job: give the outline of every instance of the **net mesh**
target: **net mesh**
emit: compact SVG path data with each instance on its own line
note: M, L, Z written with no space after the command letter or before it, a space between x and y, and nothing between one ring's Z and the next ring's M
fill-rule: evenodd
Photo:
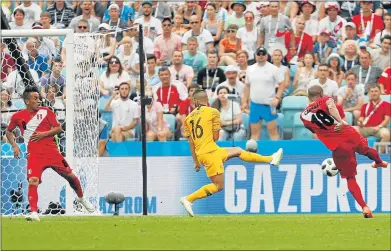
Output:
M12 149L5 136L5 130L9 123L12 115L16 112L26 108L21 96L25 88L24 80L27 74L20 69L13 47L20 52L19 56L25 59L26 65L35 85L39 87L43 106L50 107L55 113L64 130L61 134L54 136L60 153L66 157L66 143L73 139L73 161L69 163L81 181L85 197L97 207L98 185L98 148L99 126L98 118L99 78L101 69L98 64L100 57L100 51L103 44L103 36L99 34L75 34L73 50L74 56L72 62L65 62L64 57L66 53L61 51L67 42L61 37L42 37L18 38L9 43L2 43L2 49L1 58L2 62L1 83L2 90L1 101L1 203L1 215L16 215L28 213L29 209L27 194L28 185L26 171L26 149L19 128L13 131L16 141L19 145L23 154L20 159L14 159ZM42 183L39 187L39 201L38 206L42 214L56 214L82 212L81 207L75 202L76 195L72 190L66 189L66 181L48 168L42 176ZM73 137L67 136L66 116L73 116ZM72 111L66 110L66 88L72 86L72 105L68 105L68 110L71 106ZM72 67L74 74L73 79L66 79L66 71ZM73 203L73 207L69 208L69 202Z

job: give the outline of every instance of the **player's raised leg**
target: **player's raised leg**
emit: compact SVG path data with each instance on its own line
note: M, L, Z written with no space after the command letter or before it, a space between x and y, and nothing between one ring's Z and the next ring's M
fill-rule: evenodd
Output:
M279 165L281 158L282 160L283 153L283 149L281 148L271 156L264 156L259 154L246 151L238 147L234 147L230 148L226 148L226 149L228 153L228 159L235 157L237 157L246 162L267 163L269 163L273 165Z
M363 214L365 218L373 218L372 212L366 204L362 195L361 189L357 183L355 177L357 173L356 169L357 165L356 157L354 149L354 145L344 142L343 142L334 150L332 155L335 164L340 171L341 177L347 179L348 190L363 210Z
M375 168L381 167L385 168L389 165L388 164L387 162L382 160L379 155L377 151L374 149L369 147L368 144L367 139L361 136L361 140L360 144L357 149L357 153L366 156L370 159L374 161L372 164L372 167Z

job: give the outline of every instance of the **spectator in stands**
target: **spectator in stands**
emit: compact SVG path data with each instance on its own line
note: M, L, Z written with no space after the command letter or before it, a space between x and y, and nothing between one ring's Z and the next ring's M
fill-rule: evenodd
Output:
M120 15L120 20L125 23L125 24L130 26L135 17L135 11L132 7L127 5L126 3L124 6L124 1L120 0L120 1L117 0L113 2L118 5L120 9L119 11ZM109 10L107 9L105 12L105 13L103 21L108 21L110 18Z
M335 41L342 40L342 38L346 36L345 35L344 28L347 22L344 18L340 17L338 14L340 11L340 6L338 2L335 1L331 2L331 1L325 3L325 10L327 14L327 16L321 20L320 20L318 29L319 31L326 30L331 34L331 38Z
M260 33L258 43L258 45L263 45L267 49L277 44L285 45L285 32L281 32L286 30L290 33L291 37L292 48L296 48L295 39L295 35L292 27L289 18L279 13L279 1L274 1L270 3L271 15L264 18L262 18L260 26Z
M350 40L357 41L358 43L359 37L357 34L357 30L356 25L352 22L347 22L345 26L345 32L346 38L345 36L345 41Z
M338 93L337 104L343 107L344 112L351 112L353 115L355 121L357 121L360 116L361 110L364 100L364 89L357 85L357 77L355 73L350 71L346 73L346 80L347 84L339 88Z
M116 47L116 39L111 36L110 31L111 27L106 23L99 24L98 31L105 36L102 40L101 37L97 37L97 47L99 48L100 56L98 60L100 60L98 62L100 66L107 66L107 63L111 58L114 55Z
M183 51L183 64L189 66L193 68L194 74L193 83L196 83L197 81L198 72L207 65L207 58L206 54L198 50L198 42L197 38L193 37L188 38L188 42L187 46L188 50Z
M51 5L47 8L47 12L49 12L51 17L51 23L58 29L68 27L71 21L75 16L75 13L71 7L66 2L61 0L56 0L58 1L54 1L52 5Z
M381 44L381 40L384 36L389 35L391 35L391 13L386 13L384 16L384 23L385 27L382 31L377 33L375 36L373 43L369 46L372 48L377 49L375 48L380 48L382 43Z
M186 99L189 96L183 96L183 94L181 99L180 90L178 86L172 83L170 70L166 67L161 67L159 70L159 78L161 82L161 85L156 86L157 88L155 92L157 97L156 100L161 104L163 108L163 112L168 114L169 113L176 115L178 107L181 101Z
M365 137L374 136L378 138L382 142L390 142L390 129L386 127L389 123L391 114L391 108L390 103L382 100L380 96L380 87L377 85L370 85L368 88L370 101L362 106L360 118L358 120L358 125L356 128L361 135ZM384 148L380 150L384 152Z
M279 140L279 135L277 127L277 120L278 116L276 113L276 108L280 101L285 88L284 80L284 76L279 74L279 69L267 61L268 53L264 47L259 47L256 52L256 57L257 63L248 68L246 78L246 83L242 100L242 110L247 110L251 100L250 109L251 139L256 140L260 139L261 121L265 119L271 140ZM277 84L279 86L277 94L274 90Z
M51 64L52 59L57 55L57 52L55 43L51 38L38 36L34 37L36 41L35 45L37 49L39 54L44 57L48 60L48 64ZM42 24L38 22L34 22L36 23L33 23L32 29L42 29L44 28Z
M107 5L105 6L100 2L102 1L95 1L87 0L92 3L91 4L90 12L92 16L96 17L99 21L99 23L102 21L104 16ZM84 1L75 1L81 4L77 4L76 10L76 14L77 16L82 15L83 11L83 6L82 6ZM91 25L90 26L91 28Z
M367 51L361 51L359 59L360 65L356 65L350 69L358 76L358 82L359 84L364 86L365 88L365 93L369 92L368 91L368 84L373 83L377 83L377 82L379 78L382 73L382 71L379 67L372 65L372 63L371 54Z
M25 22L25 13L23 9L17 8L19 9L15 9L13 13L14 21L10 23L9 23L11 30L17 30L26 29L30 29L30 24ZM18 38L17 40L19 44L20 44L24 43L27 39L25 38Z
M170 8L169 7L166 1L151 1L152 3L152 10L151 15L158 19L158 20L163 21L164 18L167 17L171 16ZM138 9L137 18L144 16L143 15L142 8L140 8Z
M183 64L183 53L180 51L175 51L173 54L173 60L172 65L168 68L172 79L175 80L183 82L187 87L186 88L192 84L193 82L194 76L194 72L193 68L187 65Z
M381 38L381 47L376 49L372 49L370 52L372 57L372 65L379 67L382 71L388 66L390 65L391 59L391 35L385 35L385 36Z
M248 60L249 56L246 50L240 50L236 52L236 65L239 67L240 71L246 73L247 70L249 65L249 62L253 64L255 61L253 62Z
M24 76L23 74L23 78L20 73L17 69L16 69L9 73L7 80L3 87L6 87L10 91L12 98L21 98L23 93L25 89L25 85L23 81ZM39 79L38 74L35 70L31 69L29 71L32 77L35 84L39 85Z
M290 71L288 67L282 64L282 61L285 56L286 56L287 52L287 51L284 46L280 48L272 48L271 55L273 65L277 66L279 69L279 74L283 75L284 77L284 83L287 89L289 87L290 81ZM240 81L240 76L239 79Z
M299 11L299 6L297 2L290 1L286 0L281 0L280 3L280 10L279 12L284 15L290 18L290 20L293 20L296 16Z
M52 66L51 72L41 77L40 82L42 88L41 89L41 95L44 99L46 96L45 88L46 90L47 86L56 86L58 90L57 94L55 95L60 96L64 96L66 95L65 84L66 83L65 78L61 73L63 66L61 60L58 58L53 61Z
M1 81L4 82L8 79L7 78L8 74L14 70L15 66L15 61L10 54L5 51L5 49L6 47L4 43L0 42L1 61Z
M314 70L314 65L315 59L313 54L311 53L306 53L304 56L304 60L303 62L304 66L300 67L296 70L295 76L292 85L293 89L293 93L289 95L294 96L307 96L307 90L312 80L316 79L317 75L317 73L315 69Z
M245 22L245 26L239 29L236 35L236 38L240 39L242 43L242 49L248 53L248 60L252 63L256 62L255 61L255 52L257 47L258 37L258 32L255 26L254 25L254 17L255 19L254 13L250 11L246 11L245 16L244 14ZM237 58L238 54L236 54Z
M161 103L155 100L155 99L150 91L146 91L146 96L152 100L151 104L146 106L146 127L147 125L146 132L146 137L147 141L155 141L157 138L161 142L167 141L171 136L170 126L168 122L164 117L165 110ZM166 73L169 73L169 70L165 70Z
M229 91L230 94L234 94L239 98L234 101L237 101L240 105L240 98L243 96L244 92L245 85L238 78L239 70L236 66L232 65L229 65L225 70L225 75L227 80L220 84L216 87L214 89L216 90L214 96L218 98L218 89L223 86L227 87Z
M318 39L315 43L313 51L315 58L315 64L319 65L320 64L326 63L326 60L331 53L333 49L334 47L335 49L335 43L334 43L329 40L330 38L330 33L326 30L324 30L319 33Z
M172 28L172 32L182 37L184 36L184 35L188 30L188 29L184 27L183 22L183 16L177 13L176 13L174 17L174 21L173 24L174 24Z
M144 29L144 36L149 38L153 41L154 41L156 37L162 33L162 25L161 21L153 16L152 15L152 1L143 1L142 4L142 10L143 16L137 18L134 22L136 24L142 24Z
M291 34L289 33L285 33L285 47L287 51L288 49L288 53L286 57L287 61L292 63L293 64L298 62L302 62L298 65L303 65L303 63L304 55L309 52L312 52L314 48L313 39L312 41L312 36L304 32L305 28L305 24L306 22L303 17L299 17L296 22L296 26L294 30L295 38L295 47L292 47L291 38Z
M231 138L235 140L244 140L246 136L246 132L243 125L242 120L242 113L240 107L238 103L228 99L227 95L231 93L227 86L221 86L216 89L218 97L211 106L220 111L220 119L221 129L219 133L219 141L225 141Z
M200 19L197 15L193 15L190 19L191 20L190 24L192 29L190 30L185 33L182 39L182 49L186 51L187 47L188 39L191 37L196 37L198 41L198 46L199 44L198 50L205 53L209 50L213 50L214 48L214 41L213 37L209 31L205 29L201 29L201 23Z
M373 5L373 1L360 1L360 5L362 13L356 15L352 17L352 21L356 26L356 31L358 36L361 37L365 35L365 31L369 21L370 23L370 38L372 41L376 34L377 33L384 29L384 25L383 21L381 17L372 13Z
M305 20L305 28L304 32L312 36L314 42L315 41L316 41L319 23L317 18L313 18L313 14L317 9L317 4L313 1L301 1L300 7L301 15L297 16L292 22L292 27L295 28L297 20L301 17Z
M245 26L245 24L244 13L246 9L246 4L245 6L244 1L240 1L234 0L230 7L233 12L231 15L229 15L225 23L224 30L226 31L230 25L234 24L238 26L238 28L241 28Z
M146 80L148 85L151 86L153 86L159 83L160 81L158 73L158 69L156 68L157 62L155 55L148 55L147 60L147 69L145 75L145 80Z
M29 38L26 43L26 46L28 57L27 63L30 69L37 71L38 75L39 78L48 72L49 67L47 58L40 54L39 53L37 49L40 46L36 45L39 43L38 42L37 40L33 38Z
M110 98L107 102L104 107L105 111L112 111L113 115L113 121L111 133L111 138L113 142L122 142L127 139L135 137L135 128L138 124L140 115L139 114L138 104L135 102L129 99L130 90L130 86L128 82L120 82L118 89L114 90Z
M185 3L178 8L177 13L183 16L184 20L184 24L186 28L192 28L191 22L192 22L191 18L193 15L197 16L200 21L201 19L202 13L202 9L197 2L198 1L186 1Z
M329 74L329 66L326 64L320 64L318 67L318 74L317 72L318 78L314 79L309 82L309 87L312 85L316 84L322 86L323 90L325 96L329 96L334 98L335 100L337 97L338 90L339 88L337 82L328 78Z
M328 64L330 73L329 78L337 82L337 83L340 88L343 79L345 78L344 72L342 70L343 63L343 59L336 53L333 53L329 55L329 56L326 60L326 64Z
M10 90L4 87L1 87L1 111L2 111L0 119L1 125L1 135L0 140L4 142L7 142L5 135L5 131L7 127L14 112L5 112L15 109L11 100L11 94Z
M1 9L5 16L7 21L10 22L11 22L11 14L9 6L8 8L8 3L7 3L4 1L2 1L1 5Z
M109 15L109 19L103 23L107 23L110 31L114 32L114 37L117 42L119 42L123 39L124 35L128 32L125 30L128 26L128 23L120 19L120 7L116 4L115 3L110 5L108 9Z
M42 11L41 7L35 3L31 2L33 1L24 0L21 4L14 9L21 9L23 10L25 14L24 19L24 23L31 26L32 23L40 19L40 15Z
M42 27L42 29L55 29L56 27L52 25L51 24L51 16L49 12L45 11L40 14L40 18L39 22L41 23ZM53 39L52 36L51 39Z
M391 93L391 69L390 64L383 72L381 76L379 78L378 82L381 90L381 94L384 95L390 95Z
M356 42L352 40L345 40L340 49L340 53L344 62L342 69L345 73L346 72L356 65L359 65L359 56L360 50Z
M193 93L199 88L198 85L194 84L193 84L188 88L188 92L189 96L186 100L182 101L181 102L179 106L178 113L176 116L177 126L177 128L180 128L180 137L184 137L184 133L183 128L182 126L186 118L195 108L194 102L192 98Z
M100 78L100 91L101 95L106 96L110 95L113 91L117 87L122 83L126 82L127 83L131 86L129 74L125 71L124 70L120 61L117 56L114 56L109 60L108 65L109 65L106 71L107 72L102 73L101 77Z
M237 51L242 49L242 43L240 39L236 37L238 26L234 24L232 24L227 27L226 34L227 32L227 37L221 40L219 44L219 55L220 59L219 61L219 65L224 66L230 65L234 65L235 64L236 54Z
M258 21L256 26L258 27L258 26L262 20L263 17L266 17L270 15L270 2L268 1L262 1L264 2L260 2L260 5L258 9L260 13L260 19ZM297 13L298 12L296 12L295 17Z
M137 73L137 69L136 67L138 63L139 65L139 54L133 52L131 37L127 36L122 39L121 44L119 47L119 52L117 56L120 60L125 70L129 72L133 72Z
M213 37L214 41L214 45L217 45L221 39L223 30L224 28L224 21L217 18L217 7L215 3L210 3L210 2L206 5L206 9L207 17L204 17L204 18L201 24L201 28L209 30Z
M133 38L131 38L132 42L132 51L135 52L139 53L139 33L138 24L136 24L132 26L129 31L129 35ZM144 53L147 54L154 54L154 44L152 40L148 37L144 36L143 38L144 48Z
M82 14L73 18L70 22L69 27L76 30L78 23L81 19L84 19L88 21L89 32L94 32L98 31L98 28L100 24L100 20L96 17L92 15L92 7L93 9L92 2L89 0L83 0L80 6L81 8Z
M65 121L66 117L65 116L65 108L66 110L65 104L63 98L63 96L58 96L59 91L60 93L60 88L58 85L54 84L52 85L48 85L43 88L45 91L45 98L43 101L42 105L46 107L50 107L55 112L60 123L66 122Z
M216 6L216 16L219 21L223 22L223 24L225 23L229 14L228 13L227 8L224 6L222 5L227 5L229 4L228 1L227 1L211 0L210 3L214 3ZM206 11L205 10L203 18L204 20L208 18L208 12ZM224 25L223 25L223 29L224 29Z
M226 80L224 72L221 68L217 67L219 58L218 57L216 50L212 50L207 52L208 63L206 67L202 69L198 72L197 83L199 87L205 90L210 89L214 92L213 86L216 86Z
M182 41L182 37L172 32L172 21L170 17L165 17L162 22L162 34L157 37L154 42L154 54L157 60L158 65L170 66L172 63L172 56L174 51L180 51L182 46L181 41Z
M338 1L341 7L341 11L339 14L340 16L346 20L350 21L352 17L352 16L356 15L360 13L360 3L357 1L342 1L340 0Z

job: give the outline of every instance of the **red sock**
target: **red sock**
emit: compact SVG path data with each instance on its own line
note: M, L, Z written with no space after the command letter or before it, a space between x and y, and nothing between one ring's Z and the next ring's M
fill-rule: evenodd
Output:
M366 156L377 163L377 164L382 163L382 160L381 160L379 155L377 151L375 149L371 148L370 147L366 155Z
M350 192L353 196L354 198L357 202L362 208L366 206L366 204L363 198L360 187L358 185L355 178L354 177L352 178L348 178L347 181L348 188Z
M28 190L28 198L30 206L31 211L33 212L37 212L38 207L37 206L38 198L38 194L37 189L38 191L38 186L36 185L30 185L29 183Z
M78 178L76 176L72 175L74 177L69 177L71 178L67 179L69 183L72 188L76 193L79 198L82 198L83 197L83 193L80 182Z

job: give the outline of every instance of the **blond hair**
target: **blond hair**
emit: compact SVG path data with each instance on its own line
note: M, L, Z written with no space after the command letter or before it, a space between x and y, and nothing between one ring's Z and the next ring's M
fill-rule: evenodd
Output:
M356 42L357 41L351 40L346 40L341 46L340 50L340 54L343 55L345 55L345 51L347 47L354 46L355 46L356 50L356 54L359 55L360 51L359 47Z

